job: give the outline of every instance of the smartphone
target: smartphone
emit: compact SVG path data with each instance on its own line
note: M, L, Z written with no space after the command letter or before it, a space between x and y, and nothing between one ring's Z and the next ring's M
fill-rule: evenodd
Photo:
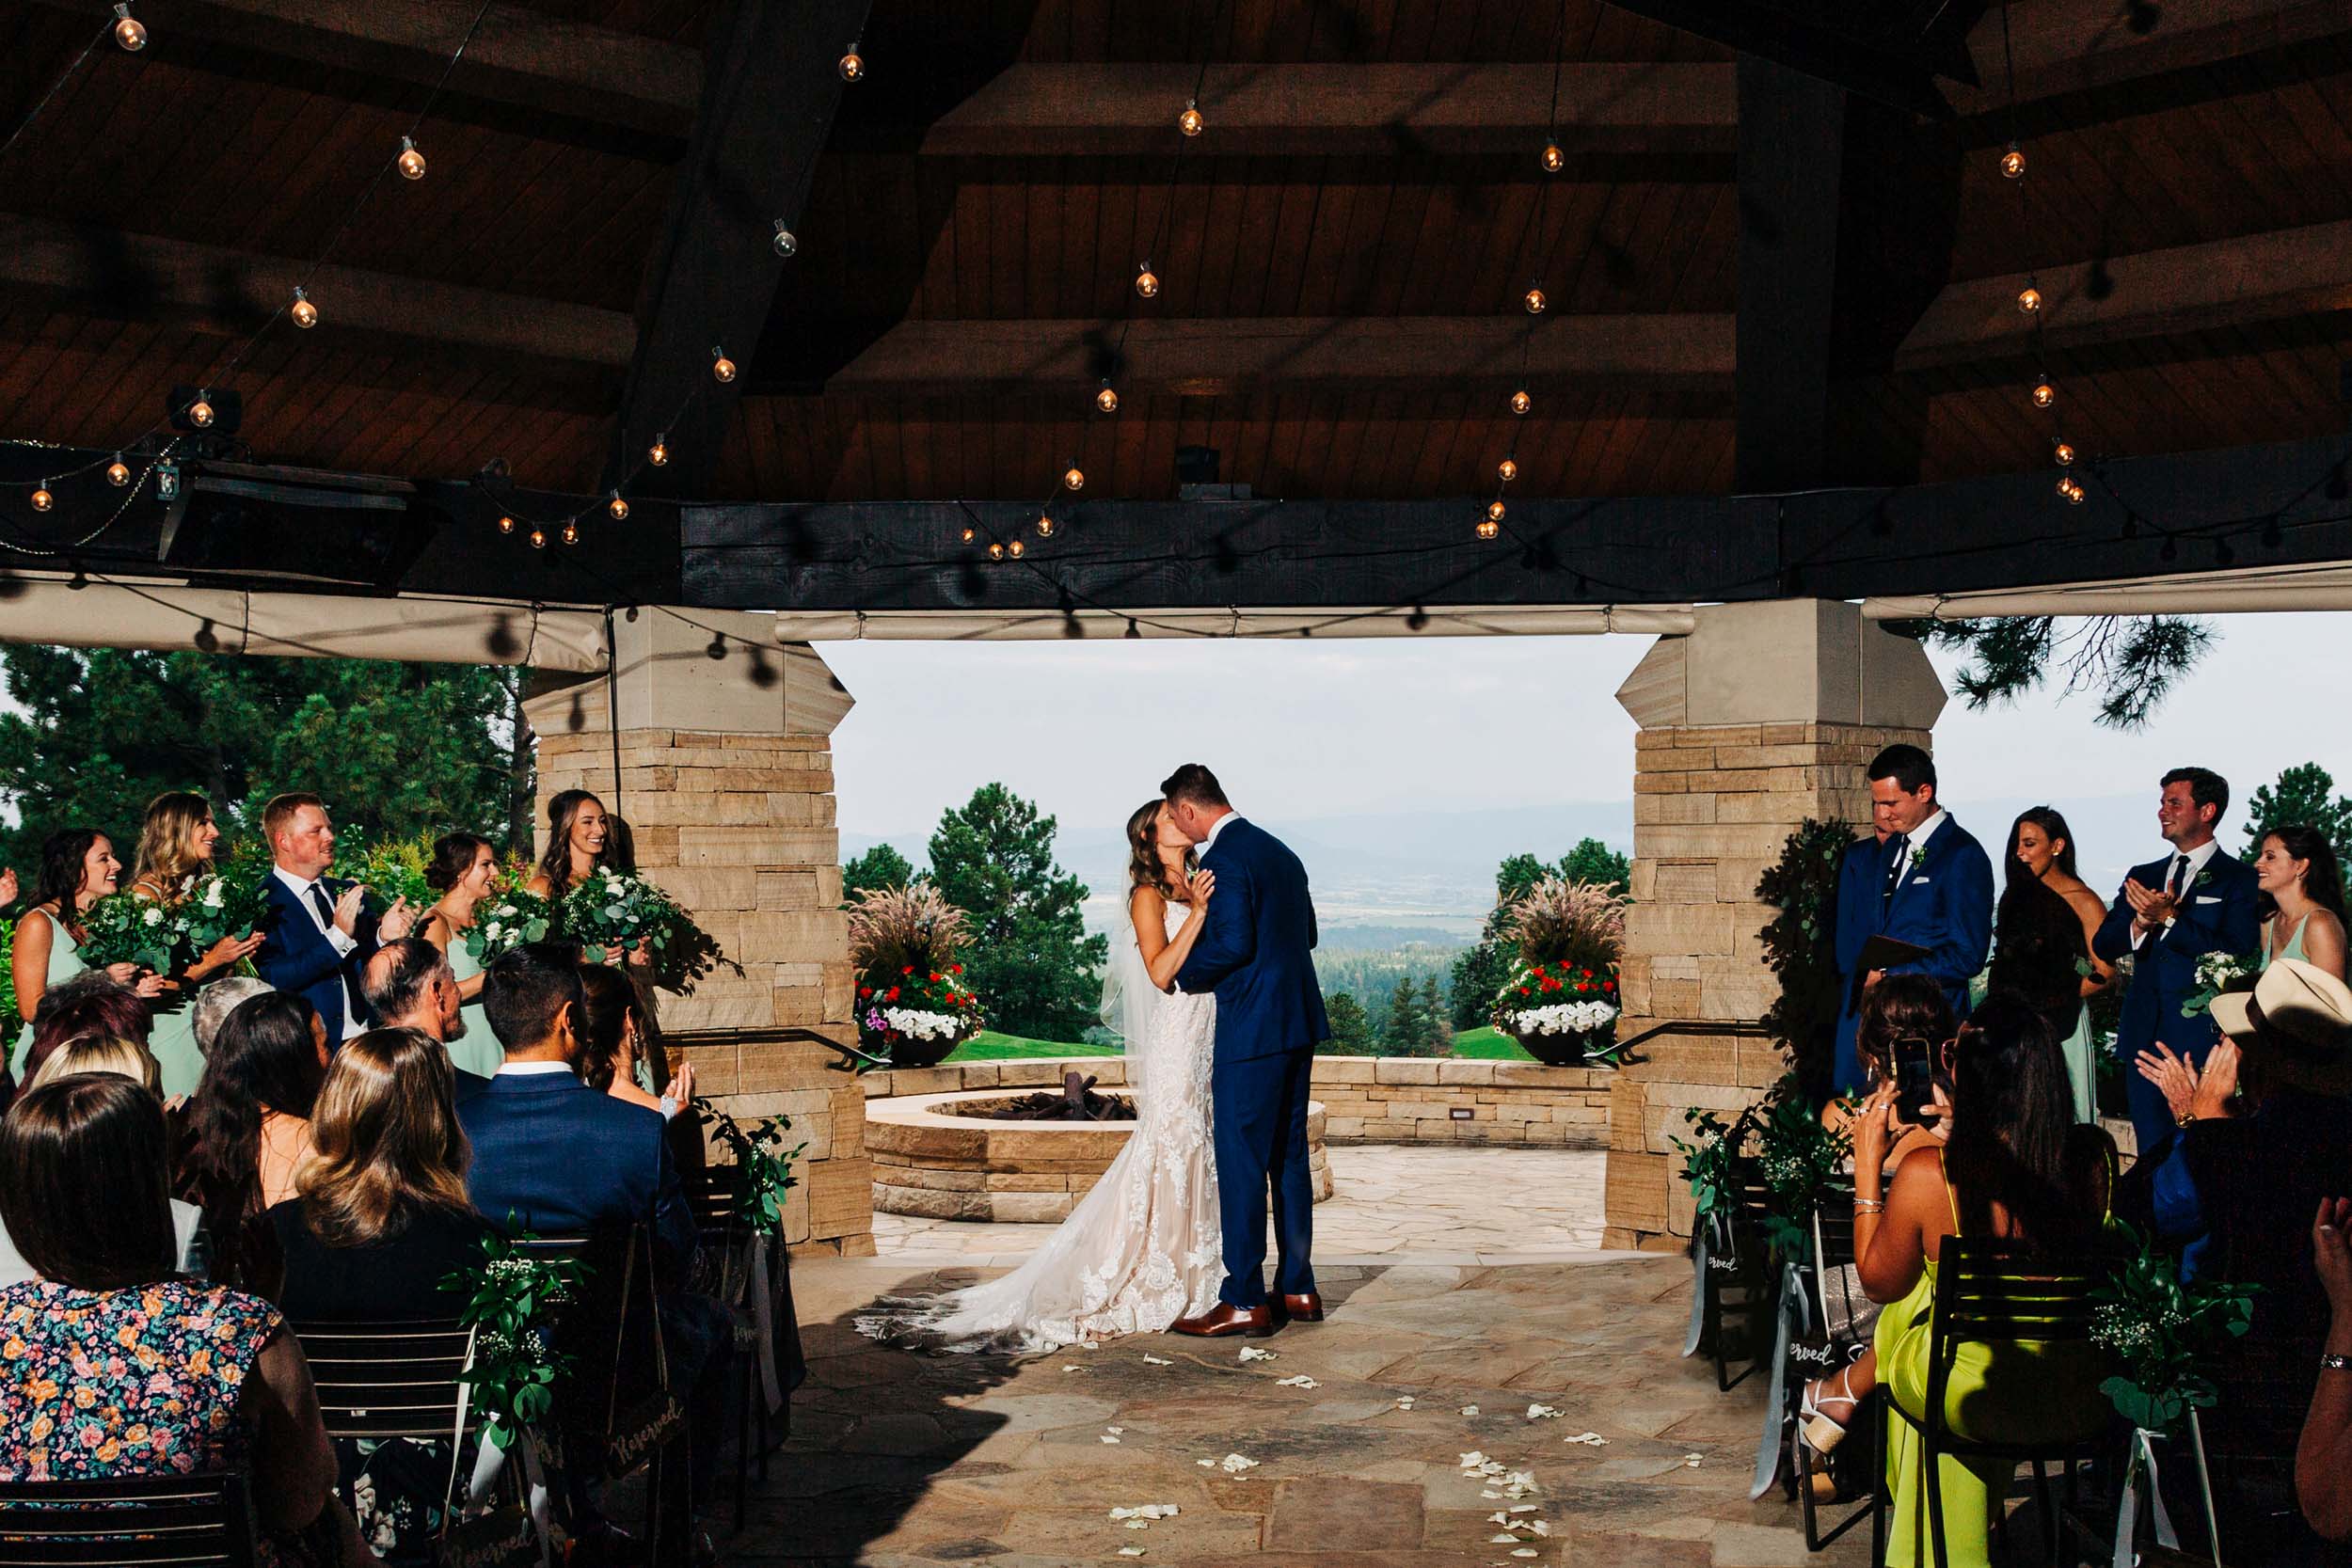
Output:
M1904 1122L1915 1125L1921 1124L1924 1110L1932 1103L1932 1061L1928 1041L1923 1038L1898 1038L1892 1044L1893 1075L1897 1089L1895 1107L1897 1116Z

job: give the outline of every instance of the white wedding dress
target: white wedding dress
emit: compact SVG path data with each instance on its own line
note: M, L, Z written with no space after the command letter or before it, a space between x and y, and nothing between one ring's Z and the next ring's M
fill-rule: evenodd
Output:
M1043 1245L1013 1273L977 1286L929 1298L886 1298L853 1321L860 1334L892 1342L955 1351L1043 1351L1168 1328L1175 1320L1213 1308L1223 1275L1217 1185L1211 1139L1210 1083L1216 1014L1215 997L1163 993L1152 985L1131 928L1114 946L1104 1013L1124 1030L1127 1087L1138 1114L1125 1149ZM1165 911L1171 938L1187 911L1173 904Z

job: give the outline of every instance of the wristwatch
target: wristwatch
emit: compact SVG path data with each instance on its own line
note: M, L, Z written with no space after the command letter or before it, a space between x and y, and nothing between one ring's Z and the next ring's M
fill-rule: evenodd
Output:
M2321 1370L2341 1371L2352 1369L2352 1356L2334 1354L2322 1354L2319 1359Z

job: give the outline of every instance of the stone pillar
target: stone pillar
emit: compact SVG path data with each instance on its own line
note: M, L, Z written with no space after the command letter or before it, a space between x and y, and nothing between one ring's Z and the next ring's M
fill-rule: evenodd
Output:
M676 1058L694 1064L698 1091L741 1119L785 1113L807 1147L787 1213L787 1238L796 1250L871 1255L871 1171L865 1148L865 1091L824 1046L777 1038L779 1029L801 1026L853 1042L852 1000L828 736L852 702L812 648L776 644L767 617L695 611L693 625L650 608L617 625L618 791L606 678L582 678L532 697L525 706L537 736L540 800L569 787L590 788L630 827L640 868L679 900L718 942L724 961L688 994L659 992L660 1020ZM712 658L712 627L725 632L723 657ZM535 832L542 851L548 832L542 804Z
M1774 911L1755 897L1756 881L1804 819L1844 819L1861 829L1869 821L1865 765L1886 743L1927 744L1946 694L1922 647L1863 620L1855 605L1800 600L1704 607L1692 634L1658 640L1616 694L1637 723L1633 897L1622 978L1627 1039L1666 1020L1756 1020L1776 994L1759 937ZM1686 1106L1736 1110L1755 1101L1787 1068L1782 1051L1770 1039L1697 1033L1662 1036L1639 1048L1644 1061L1620 1072L1612 1089L1605 1239L1608 1246L1677 1248L1692 1230L1692 1208L1668 1138L1683 1134Z

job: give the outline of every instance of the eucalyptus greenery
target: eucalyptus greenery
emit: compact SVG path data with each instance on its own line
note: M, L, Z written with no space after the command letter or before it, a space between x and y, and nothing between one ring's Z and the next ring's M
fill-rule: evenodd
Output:
M528 1427L545 1419L552 1411L554 1386L571 1373L573 1358L553 1349L553 1335L560 1309L577 1301L586 1270L578 1259L531 1254L522 1244L538 1238L519 1230L512 1238L492 1232L484 1237L484 1260L478 1269L455 1271L442 1280L442 1289L467 1296L457 1321L475 1329L469 1377L471 1403L485 1414L485 1438L501 1449L511 1448Z
M2138 1248L2093 1294L2092 1340L2115 1355L2123 1370L2100 1385L2119 1413L2143 1430L2160 1433L2174 1431L2192 1410L2214 1405L2218 1392L2201 1368L2224 1340L2248 1333L2257 1287L2205 1280L2181 1285L2173 1259L2120 1220L2116 1228Z
M786 1135L791 1125L789 1117L778 1115L760 1119L746 1129L739 1120L698 1096L693 1101L729 1149L742 1182L737 1213L755 1234L776 1234L781 1232L787 1192L799 1183L791 1169L807 1148L806 1142L786 1148Z
M1763 873L1756 888L1756 897L1780 911L1759 932L1766 961L1778 981L1778 993L1761 1020L1817 1098L1842 1085L1829 1085L1842 990L1836 961L1833 929L1839 863L1855 837L1854 830L1845 822L1807 820L1786 840L1780 860Z
M1761 1225L1768 1243L1786 1258L1801 1257L1809 1245L1810 1217L1818 1200L1839 1177L1851 1149L1851 1138L1844 1132L1832 1132L1824 1126L1795 1072L1789 1072L1780 1079L1763 1105L1758 1138L1757 1173L1772 1197Z
M1671 1146L1683 1156L1682 1176L1692 1190L1697 1218L1702 1222L1717 1214L1728 1214L1737 1205L1737 1171L1741 1150L1756 1126L1754 1106L1727 1123L1713 1110L1695 1106L1685 1108L1684 1119L1695 1135L1692 1142L1668 1135Z

